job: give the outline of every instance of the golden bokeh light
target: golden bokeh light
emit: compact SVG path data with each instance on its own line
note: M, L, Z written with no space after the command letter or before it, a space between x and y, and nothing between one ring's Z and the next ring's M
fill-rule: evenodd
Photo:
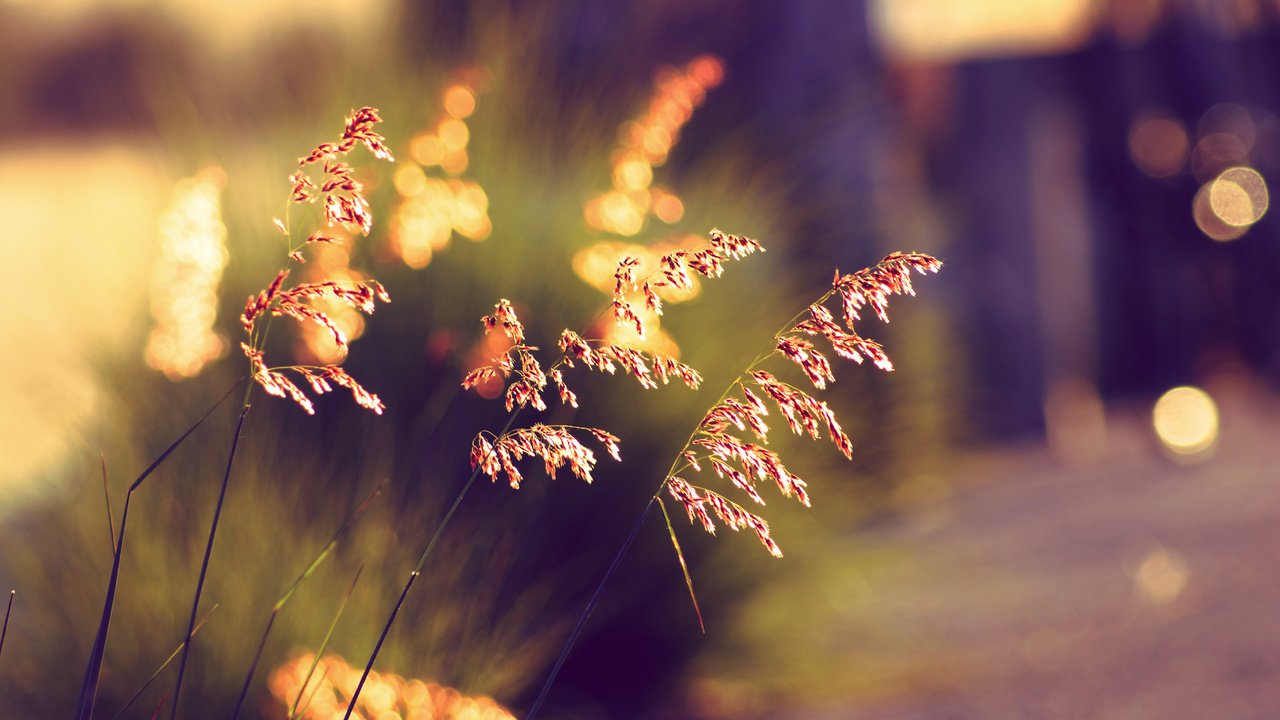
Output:
M453 176L458 176L465 172L469 165L469 157L465 149L446 149L445 153L441 159L440 164L441 169L446 173Z
M468 168L470 161L466 148L471 139L469 127L464 120L475 112L478 93L472 85L459 83L447 87L442 96L443 114L435 124L435 131L418 133L410 142L409 155L413 163L403 164L394 176L396 189L401 199L393 214L389 235L389 250L410 268L419 269L426 267L436 253L447 248L454 233L473 241L485 240L492 232L488 195L478 183L460 177ZM426 171L437 166L447 177L433 176Z
M454 150L462 150L467 146L470 136L466 123L456 118L451 117L441 121L437 130L437 134L447 151Z
M680 221L684 214L684 205L679 197L667 191L655 188L654 192L653 213L658 219L667 224L673 224Z
M626 237L634 236L643 229L645 217L643 210L626 194L614 191L606 194L601 198L600 207L602 229Z
M639 335L633 325L615 322L612 318L601 319L594 327L590 328L594 335L610 344L625 347L629 347L646 353L667 355L678 360L680 356L679 345L672 336L660 327L661 317L639 304L633 305L645 328L644 336Z
M629 192L641 190L648 188L653 178L652 166L644 159L639 157L631 157L615 165L613 173L613 184L615 189L622 192Z
M370 672L351 716L364 720L515 720L515 716L490 697L465 695L456 689L388 673ZM267 684L274 698L288 711L302 695L298 707L304 720L328 720L342 717L360 679L363 668L350 665L333 653L318 659L313 673L308 674L315 659L314 653L302 652L271 672Z
M394 176L394 184L397 191L402 197L413 197L423 192L427 184L427 178L421 167L415 164L403 163L396 169Z
M1059 53L1083 44L1099 18L1097 4L1091 0L873 0L868 11L873 35L887 54L909 61L952 62L970 58L1035 53Z
M611 294L614 286L614 274L620 257L629 256L639 260L636 270L636 276L642 278L659 269L659 260L662 255L684 248L696 247L703 241L698 235L685 235L670 239L648 246L630 243L602 241L577 252L572 261L574 271L583 280L603 293ZM698 296L701 290L701 283L698 276L691 274L689 288L677 288L669 285L658 288L657 292L664 302L675 304L688 301Z
M1186 562L1180 555L1163 547L1159 547L1146 554L1133 575L1134 585L1140 596L1154 605L1164 605L1176 600L1184 591L1188 583L1190 574Z
M505 333L492 332L484 335L469 348L464 357L464 367L474 368L493 364L495 359L507 352L512 347L512 341ZM502 394L506 387L506 378L500 375L493 375L483 379L472 388L478 395L486 399L493 399ZM528 313L520 312L521 317L528 317Z
M160 218L161 249L152 273L151 310L155 322L146 344L145 359L151 367L162 372L172 381L195 376L211 361L221 356L227 348L225 339L214 331L218 308L218 286L229 257L226 245L226 229L221 216L221 193L226 175L218 168L211 168L178 183L169 206Z
M465 85L453 85L444 92L443 104L446 112L451 116L458 119L464 119L468 117L474 112L476 105L476 97L472 89Z
M1222 172L1209 186L1208 199L1213 213L1225 224L1234 227L1246 227L1255 223L1266 213L1269 203L1269 196L1265 182L1260 173L1250 167L1233 167Z
M666 224L676 223L684 216L684 207L678 196L668 190L651 190L655 167L665 164L671 150L678 141L681 128L704 101L707 91L723 81L724 70L722 61L713 55L703 55L695 58L681 68L664 68L656 74L653 94L641 115L619 126L617 146L612 154L613 164L611 175L613 190L588 199L584 206L584 219L591 228L625 237L635 236L644 230L650 213Z
M1170 177L1182 171L1188 159L1190 143L1186 129L1176 118L1162 112L1145 112L1134 119L1131 125L1128 140L1129 153L1135 164L1147 175L1158 178Z
M1157 436L1165 449L1179 459L1197 460L1206 458L1216 443L1219 431L1219 417L1217 407L1212 398L1203 390L1188 385L1171 389L1159 398L1153 409L1153 425Z
M311 259L303 268L308 279L316 280L323 279L333 281L345 286L353 286L368 279L364 274L350 267L350 238L342 238L342 244L317 244L310 250ZM304 362L320 364L338 364L346 358L347 350L337 344L329 330L315 323L299 324L298 345L298 354ZM349 304L330 297L319 297L310 299L309 304L327 315L336 327L343 332L349 342L353 342L363 335L365 328L365 318L360 312Z
M1234 226L1226 224L1215 212L1210 199L1210 190L1213 183L1207 183L1199 189L1192 202L1192 214L1197 227L1207 236L1215 241L1224 242L1234 240L1242 236L1248 230L1248 226Z
M445 155L445 146L438 136L430 133L420 133L414 137L410 144L410 155L414 161L423 166L431 167L439 164Z

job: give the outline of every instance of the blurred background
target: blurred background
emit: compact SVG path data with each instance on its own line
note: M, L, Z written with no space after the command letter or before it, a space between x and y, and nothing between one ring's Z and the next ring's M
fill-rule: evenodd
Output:
M711 537L675 518L707 627L702 635L663 522L650 517L549 697L547 718L1267 718L1280 712L1280 494L1275 437L1280 428L1280 249L1268 189L1280 170L1280 3L1264 0L919 0L597 3L0 0L0 217L4 217L5 348L0 365L0 589L18 589L0 663L0 717L50 717L71 711L94 637L112 557L102 466L117 516L130 481L241 376L239 304L268 283L284 259L276 230L296 158L337 135L351 107L379 106L396 165L352 155L374 208L374 233L316 255L306 268L335 278L379 278L394 300L370 318L338 315L354 342L344 366L389 406L382 418L327 396L314 417L259 393L246 427L203 603L219 603L195 641L182 707L187 715L229 715L271 607L361 500L385 479L388 487L278 618L249 699L251 716L285 718L303 667L360 573L328 651L361 666L419 553L466 477L469 438L506 418L492 387L460 393L460 377L495 351L476 321L502 296L513 300L536 345L596 322L620 252L652 260L716 227L762 239L768 250L670 302L651 343L702 370L706 386L645 391L622 378L577 377L580 411L552 410L555 421L604 427L621 437L624 463L601 465L594 486L533 473L519 491L483 483L466 499L381 652L376 696L403 712L416 677L476 699L524 713L597 580L701 412L789 316L824 291L835 267L850 272L898 249L935 253L948 265L862 332L885 343L897 372L840 364L829 400L855 441L853 464L825 446L778 438L776 448L811 485L812 509L772 500L763 511L787 557L774 561L747 535ZM98 712L115 715L181 640L236 411L227 403L136 492ZM324 337L298 326L276 338L275 362L342 360ZM171 667L123 715L149 717L174 681Z

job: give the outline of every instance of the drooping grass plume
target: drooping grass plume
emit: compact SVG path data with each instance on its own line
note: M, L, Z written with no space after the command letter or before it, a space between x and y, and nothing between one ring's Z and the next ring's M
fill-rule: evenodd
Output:
M852 444L826 403L758 368L776 356L794 362L818 390L835 380L828 358L804 336L822 336L839 356L861 364L865 358L884 371L894 369L880 344L858 335L854 324L861 319L859 311L869 305L881 320L888 323L887 308L889 296L899 294L915 295L910 272L937 272L943 263L925 254L894 252L872 267L843 276L837 270L831 288L790 320L773 337L772 348L757 356L727 387L690 434L600 580L574 626L525 720L533 720L540 710L555 679L650 511L665 491L684 507L691 522L699 522L707 533L716 534L716 520L733 530L751 529L769 553L780 558L783 552L772 538L766 520L720 492L688 482L676 473L701 472L705 461L718 478L726 480L760 506L766 504L754 484L771 479L784 497L796 497L803 505L810 505L804 481L784 467L777 453L737 435L748 432L762 443L767 443L769 430L764 421L769 408L752 387L771 399L793 433L820 439L824 432L846 458L852 458ZM837 297L843 313L844 327L836 323L826 303ZM683 569L685 563L668 516L668 529ZM686 571L686 581L693 598L692 582ZM739 390L742 400L730 396Z
M646 352L608 340L585 338L573 330L563 330L559 343L560 354L545 372L535 353L539 349L526 343L523 326L509 302L504 299L481 321L487 332L502 331L513 343L489 364L471 371L462 382L468 389L492 377L515 378L507 387L504 406L509 410L517 406L543 411L548 407L543 395L549 383L554 385L561 404L578 407L578 398L566 382L564 369L581 366L588 370L613 374L620 369L648 390L675 379L696 390L703 377L690 366L660 352ZM712 230L706 247L699 250L677 250L661 257L649 275L637 279L638 258L623 256L616 267L609 310L616 324L633 327L642 338L647 326L636 310L637 303L661 313L660 289L690 287L692 271L711 279L722 275L724 261L740 259L764 249L757 241ZM572 429L587 434L602 444L615 460L620 460L617 438L601 428L537 425L493 435L482 431L472 443L471 462L493 480L504 473L513 488L518 488L522 477L514 462L524 456L541 457L549 475L567 464L575 475L589 482L596 457L569 433Z
M376 158L395 161L382 136L374 128L381 119L376 108L362 107L349 115L339 141L322 143L299 161L299 169L289 177L291 188L288 205L320 205L326 228L313 231L295 246L288 213L272 222L286 240L286 264L264 290L248 299L240 319L248 340L241 343L253 382L247 385L217 500L196 585L187 632L173 693L170 718L177 717L194 626L231 474L233 463L255 384L261 386L268 394L292 399L309 414L315 414L311 399L284 373L288 370L305 379L317 396L333 390L333 384L349 389L358 404L380 415L384 409L381 400L337 365L270 367L265 358L265 345L274 317L284 315L303 322L313 322L331 332L335 344L345 352L348 337L326 313L310 304L311 299L328 299L344 302L363 312L372 314L377 300L391 301L384 288L374 279L348 286L327 278L286 287L285 282L294 264L306 263L305 249L312 245L338 242L331 234L334 228L368 235L372 227L372 215L361 184L354 178L354 168L344 160L357 145L364 145ZM321 170L318 180L308 173Z
M504 426L497 433L480 432L473 441L471 455L472 473L434 533L395 604L350 699L345 717L353 716L361 693L396 617L436 543L479 474L483 473L493 480L505 473L510 484L517 489L523 476L514 463L522 457L539 457L549 475L565 465L577 476L590 483L596 456L573 435L574 431L592 436L616 460L620 460L617 437L599 428L537 424L527 428L511 429L520 412L528 408L541 412L548 407L543 395L553 383L561 403L577 407L577 397L567 384L562 370L581 362L587 369L614 374L619 366L646 388L657 388L656 376L664 385L673 377L696 389L702 378L694 369L664 354L643 352L605 340L588 339L571 330L563 331L559 345L560 355L545 371L536 354L538 348L526 343L525 328L508 299L497 302L493 312L480 319L486 333L501 332L511 341L504 351L488 363L467 373L461 384L470 389L492 378L514 378L504 394L504 405L510 413ZM706 248L699 250L678 250L662 257L652 272L641 279L636 278L637 260L624 256L618 263L610 309L616 322L635 324L641 335L644 329L631 304L649 302L657 288L684 287L690 283L689 269L709 277L718 277L723 270L723 261L738 259L764 249L757 241L712 230Z

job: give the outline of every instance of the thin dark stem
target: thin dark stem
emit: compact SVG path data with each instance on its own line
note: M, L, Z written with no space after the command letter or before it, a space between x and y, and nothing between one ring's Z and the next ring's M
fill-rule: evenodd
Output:
M248 402L251 384L246 392L246 398L237 422L213 518L208 535L206 547L197 584L176 681L172 697L170 719L175 720L179 706L180 694L184 678L202 592L230 477L232 468L243 426L250 407Z
M251 685L255 673L274 623L282 607L278 606L273 608L248 671L231 718L235 720L239 715Z
M368 675L376 658L388 635L393 623L405 600L413 584L420 575L419 571L414 570L410 575L391 613L389 618L382 631L364 671L356 687L343 719L349 718L353 711Z
M111 619L125 539L128 510L132 495L146 478L164 462L245 380L238 381L191 426L162 452L133 482L127 492L118 533L115 542L115 553L101 620L86 671L77 707L77 719L90 720L95 702Z
M350 700L343 720L348 720L353 712L360 694L379 652L409 591L447 526L474 484L484 465L484 457L475 468L446 513L419 559L386 623ZM521 413L522 408L516 408L508 417L503 427L499 432L499 436L507 432Z
M677 470L685 451L689 448L699 431L695 427L647 503L628 536L616 554L577 621L540 691L525 720L534 720L559 672L585 626L590 615L598 604L606 586L615 573L621 561L637 537L640 528L655 504L660 501L661 494L669 479ZM756 367L776 354L776 349L771 349L756 356L747 366L725 389L713 405L719 405ZM803 316L809 310L807 305L806 309L796 314L773 335L775 340ZM700 625L703 621L692 591L692 582L685 568L685 575ZM811 305L824 303L833 293L829 291ZM683 568L683 556L677 543L676 552L680 557ZM672 529L672 541L676 542Z
M323 639L315 651L311 664L306 675L301 684L297 695L290 708L287 720L293 720L300 712L298 707L303 695L311 680L317 667L350 600L356 586L362 574L364 565L362 564L358 569ZM328 669L326 665L326 674Z
M116 543L116 539L112 506L106 463L104 454L100 453L101 470L105 501L105 505L108 521L109 536L111 541L111 547L114 554Z
M304 581L309 578L331 553L345 534L360 518L374 500L383 492L390 481L384 479L374 491L356 507L310 564L295 580L273 607L247 674L231 720L236 720L241 711L276 618Z
M126 713L135 701L140 697L179 654L185 643L180 643L165 660L114 715L112 720L120 720ZM195 632L199 631L219 606L216 602L204 616L196 627Z
M2 627L0 627L0 652L2 652L5 637L7 634L7 627L11 613L13 602L16 595L16 588L15 590L11 590Z
M585 626L588 619L601 600L605 587L614 575L624 557L638 536L639 531L658 498L655 494L645 506L619 550L614 556L608 569L601 579L579 617L531 708L524 720L533 720L543 704L548 693L564 663Z

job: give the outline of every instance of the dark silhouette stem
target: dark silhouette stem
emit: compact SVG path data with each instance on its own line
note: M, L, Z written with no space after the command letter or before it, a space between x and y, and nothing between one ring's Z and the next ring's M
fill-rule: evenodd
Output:
M349 720L356 706L359 696L381 648L408 593L449 523L478 477L483 467L485 458L481 458L449 509L446 513L419 559L385 625L349 702L344 719ZM518 408L509 415L504 427L498 432L499 437L508 432L523 408Z
M190 617L178 670L177 678L172 696L170 719L175 720L177 716L181 691L197 618L199 605L220 518L224 503L232 468L243 426L250 407L248 401L253 385L247 388L245 400L237 422L214 514L208 535L206 547L198 579Z
M604 589L614 575L622 560L636 539L643 524L659 497L655 494L649 501L631 529L629 534L619 549L578 619L531 708L524 720L533 720L543 704L548 693L558 674L585 626L591 614L600 602Z
M242 377L192 425L160 454L134 481L127 492L118 533L115 539L114 558L101 619L83 682L76 713L78 720L90 720L96 700L102 663L107 641L124 545L128 511L132 495L146 478L162 464L244 381Z

